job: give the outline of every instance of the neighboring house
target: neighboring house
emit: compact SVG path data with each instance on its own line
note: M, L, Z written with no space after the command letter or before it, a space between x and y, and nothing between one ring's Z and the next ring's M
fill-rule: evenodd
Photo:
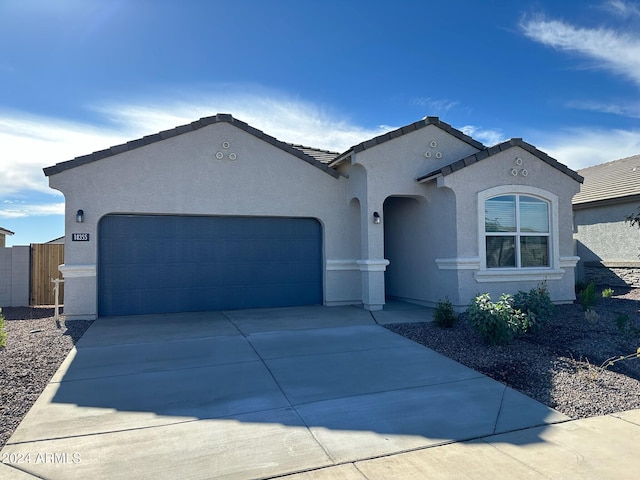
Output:
M640 229L624 221L627 217L638 212L640 205L640 155L638 155L582 169L578 173L584 177L584 182L579 193L573 198L574 225L577 254L581 260L578 267L578 276L580 280L588 282L592 280L599 284L616 286L633 286L640 287Z
M65 265L61 267L65 280L65 316L72 318L169 312L322 304L327 305L360 305L369 310L381 309L388 298L432 306L447 296L459 311L479 292L498 294L527 290L545 281L554 302L573 302L576 258L573 254L571 198L577 193L583 177L518 138L489 148L432 116L359 144L340 154L284 143L226 114L220 114L46 168L50 186L64 193L66 201Z
M64 244L65 242L65 237L63 236L51 240L44 243L49 244Z
M30 246L20 246L6 247L5 237L15 233L0 227L0 308L5 307L20 307L29 305L29 286Z
M8 230L1 227L0 228L0 248L4 248L6 245L6 236L14 235L14 232Z

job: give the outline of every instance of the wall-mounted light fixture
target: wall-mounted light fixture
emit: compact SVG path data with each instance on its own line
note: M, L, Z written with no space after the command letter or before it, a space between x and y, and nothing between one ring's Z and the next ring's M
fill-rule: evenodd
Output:
M79 223L83 223L84 219L84 212L82 209L78 209L76 215L76 222Z
M376 211L374 211L373 214L373 223L376 224L380 224L381 222L381 218L378 212Z

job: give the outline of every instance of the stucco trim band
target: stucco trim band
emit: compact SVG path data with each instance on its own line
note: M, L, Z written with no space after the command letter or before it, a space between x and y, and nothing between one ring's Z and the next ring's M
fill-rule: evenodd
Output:
M559 259L559 264L560 268L575 268L581 257L577 256L561 256Z
M440 270L479 270L481 265L481 261L480 257L458 257L454 258L440 258L434 259Z
M64 278L96 277L96 264L87 264L69 265L63 264L58 267L60 272L62 272Z
M366 260L357 260L357 264L360 271L367 271L371 272L376 271L380 271L384 272L389 264L389 260L385 259L370 259Z
M357 260L353 259L345 259L341 260L326 260L326 271L360 271L360 267Z
M476 272L474 275L477 282L481 283L490 282L504 282L533 281L560 280L566 271L562 269L533 269L519 270L489 269Z

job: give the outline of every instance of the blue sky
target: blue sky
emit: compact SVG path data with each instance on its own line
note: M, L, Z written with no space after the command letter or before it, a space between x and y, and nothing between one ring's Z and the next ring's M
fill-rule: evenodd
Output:
M518 136L575 169L640 153L640 3L627 0L575 1L454 0L450 1L298 0L0 0L0 226L14 232L7 245L22 245L47 241L63 234L63 196L49 187L41 168L216 113L228 113L284 141L338 151L428 115L437 117L488 145Z

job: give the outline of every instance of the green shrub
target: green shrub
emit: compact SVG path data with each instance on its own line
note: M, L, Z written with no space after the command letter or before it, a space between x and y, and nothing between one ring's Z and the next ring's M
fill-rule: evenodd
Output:
M508 343L516 336L527 330L527 319L525 314L513 307L513 297L508 294L502 294L497 302L492 302L489 294L482 294L475 297L475 298L467 310L468 317L471 323L481 336L485 342L494 345L504 345Z
M527 292L521 291L514 296L513 303L513 307L525 314L526 318L525 331L538 332L552 319L555 313L555 307L551 300L545 284L541 284Z
M597 298L595 291L595 282L591 281L588 286L579 293L579 301L584 311L591 309L596 303Z
M453 306L451 302L447 296L444 301L438 301L433 317L435 325L441 328L452 328L455 324L457 320L457 316L454 311Z
M2 313L2 309L0 307L0 348L4 348L6 346L6 342L7 334L5 330L5 319Z
M620 333L624 335L632 337L636 337L640 335L640 326L637 326L627 313L617 313L615 320L616 325Z
M601 294L602 298L608 298L612 296L614 292L615 291L611 288L606 288L602 290Z

